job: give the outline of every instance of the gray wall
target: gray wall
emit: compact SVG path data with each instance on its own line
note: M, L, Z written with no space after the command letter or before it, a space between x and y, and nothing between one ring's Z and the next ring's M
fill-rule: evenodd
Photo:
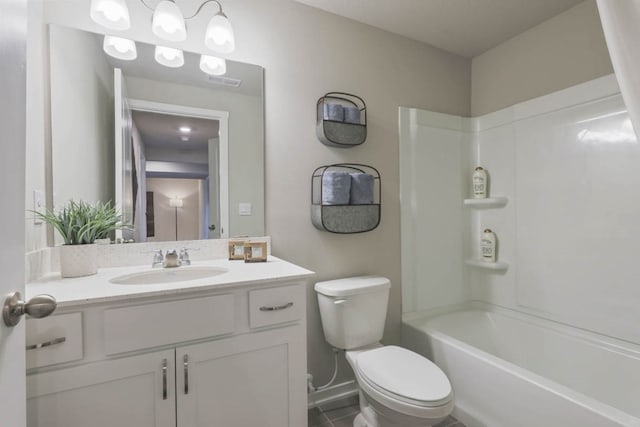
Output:
M472 80L471 115L476 116L486 114L529 99L540 96L605 75L613 73L597 9L595 0L588 0L563 13L523 33L474 58L472 62Z
M113 200L114 195L113 184L114 180L113 169L114 154L113 73L102 52L102 47L91 34L60 27L50 27L50 57L51 101L56 107L51 113L52 162L54 205L60 207L71 199L92 202Z
M429 46L287 0L244 0L224 3L225 11L235 27L237 50L228 59L258 64L265 68L265 143L266 233L272 236L275 255L299 264L317 272L316 281L363 274L378 274L388 276L393 281L385 338L387 342L398 342L401 317L398 106L410 106L464 116L469 115L470 85L470 60L453 55ZM338 162L357 162L369 164L379 169L382 176L382 222L375 231L358 235L335 235L315 230L310 221L310 177L315 167ZM319 143L315 136L315 105L318 98L328 91L347 91L363 97L368 105L369 134L366 144L350 149L329 148ZM332 373L332 352L324 340L314 293L309 280L308 305L308 364L318 383L326 381ZM45 21L101 33L103 29L92 22L85 11L89 0L48 0L44 7ZM149 11L136 2L129 2L132 21L141 23L122 35L148 43L157 42L148 25ZM205 52L201 37L209 15L203 14L189 22L189 38L180 46L194 52ZM353 376L342 360L343 368L339 380ZM244 153L250 160L253 153Z

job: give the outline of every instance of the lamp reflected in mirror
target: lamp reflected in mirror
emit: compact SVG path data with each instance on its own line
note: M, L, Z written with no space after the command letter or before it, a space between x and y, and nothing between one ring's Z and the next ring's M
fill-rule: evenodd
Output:
M169 200L169 206L174 208L175 210L175 240L178 241L178 208L183 208L184 204L184 201L180 198L175 197Z

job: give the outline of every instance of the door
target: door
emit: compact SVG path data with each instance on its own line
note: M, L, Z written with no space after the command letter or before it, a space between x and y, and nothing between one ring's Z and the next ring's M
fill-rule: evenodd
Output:
M86 364L80 366L29 375L27 379L27 402L28 416L28 427L110 427L121 426L144 427L175 427L175 350L167 350L158 352Z
M123 223L135 225L134 210L135 205L134 194L134 179L135 163L133 157L132 134L132 112L127 100L127 93L123 74L120 69L114 68L114 95L115 129L114 147L115 151L115 208L122 213ZM116 238L130 239L134 237L134 230L116 230Z
M0 157L0 178L5 185L0 186L0 199L3 205L0 214L0 303L4 302L7 294L18 291L24 295L24 251L25 161L26 73L25 69L27 20L26 15L27 0L1 0L0 5L0 92L0 146L2 150ZM25 343L24 320L14 327L8 328L0 319L0 413L2 417L1 426L12 427L24 427L26 414L25 403L25 366L24 355Z
M305 382L306 362L304 358L304 328L300 325L247 334L205 343L176 348L177 404L177 425L181 427L206 427L213 426L236 427L258 426L265 427L301 427L307 424Z
M209 239L219 239L221 236L220 211L220 179L219 156L219 138L213 138L208 140L209 168L209 211L208 209L209 216L208 221Z

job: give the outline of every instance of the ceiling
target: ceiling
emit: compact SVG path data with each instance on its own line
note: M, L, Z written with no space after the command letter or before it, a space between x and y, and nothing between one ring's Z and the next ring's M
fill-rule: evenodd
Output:
M350 0L295 0L301 3L364 23L412 39L426 43L450 52L469 58L476 56L544 21L582 2L583 0Z
M170 149L182 151L201 151L207 154L208 146L208 139L218 137L219 127L219 121L213 120L190 117L133 110L132 117L139 132L146 148L153 148ZM182 126L187 126L191 128L191 132L187 134L181 133L179 129ZM181 138L184 134L189 137L189 141L182 141Z

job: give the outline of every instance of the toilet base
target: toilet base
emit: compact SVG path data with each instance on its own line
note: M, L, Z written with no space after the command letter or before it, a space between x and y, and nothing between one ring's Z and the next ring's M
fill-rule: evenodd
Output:
M360 413L354 418L353 427L431 427L439 423L447 417L445 416L429 419L419 418L399 413L379 404L375 400L371 399L360 388L359 392L360 404ZM450 409L447 413L451 413Z

